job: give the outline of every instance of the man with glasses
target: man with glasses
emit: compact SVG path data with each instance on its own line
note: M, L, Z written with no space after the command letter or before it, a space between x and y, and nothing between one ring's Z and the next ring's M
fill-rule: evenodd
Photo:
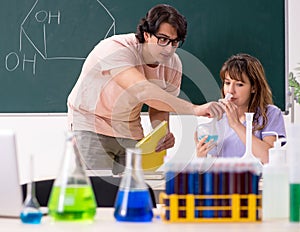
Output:
M174 112L178 114L187 114L199 116L221 117L223 110L219 103L213 102L202 105L196 105L178 98L182 75L182 64L175 51L184 41L186 37L187 27L186 19L172 6L162 4L152 7L138 25L136 33L116 35L101 41L92 51L87 58L83 66L82 71L77 82L68 98L68 114L70 127L75 133L81 154L88 169L112 169L114 174L122 172L124 168L126 147L132 147L144 136L140 114L143 104L148 105L150 120L153 128L164 120L169 121L169 112ZM158 152L174 146L175 140L173 133L169 132L157 148Z

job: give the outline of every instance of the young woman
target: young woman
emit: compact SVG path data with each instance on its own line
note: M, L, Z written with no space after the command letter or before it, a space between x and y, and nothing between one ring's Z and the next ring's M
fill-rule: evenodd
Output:
M261 162L268 163L268 150L272 148L276 137L269 134L265 135L261 132L268 132L272 131L277 133L279 137L286 137L285 127L283 117L280 109L273 104L271 91L266 79L263 67L258 59L248 54L237 54L229 58L223 65L220 72L220 76L222 81L222 86L221 93L223 98L229 92L232 96L230 100L220 100L224 106L225 112L222 120L218 121L217 124L223 123L224 137L223 143L218 154L212 154L222 157L231 157L236 156L240 157L244 155L246 142L246 127L245 112L254 112L253 121L252 152ZM211 148L213 141L205 143L206 137L197 142L197 155L200 157L206 156Z

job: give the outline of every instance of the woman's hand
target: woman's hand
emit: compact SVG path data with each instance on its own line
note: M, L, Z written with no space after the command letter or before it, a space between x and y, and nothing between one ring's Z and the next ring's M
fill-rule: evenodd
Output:
M224 107L225 111L228 121L229 126L232 128L234 128L236 125L241 124L238 113L238 108L233 102L225 100L224 101L223 99L219 101L226 107Z
M161 139L158 144L155 151L158 152L165 150L174 146L175 142L175 138L173 134L174 133L168 132L166 136Z
M205 142L208 137L208 135L204 136L201 140L198 140L197 136L197 132L195 132L194 141L195 139L196 147L197 157L206 157L209 151L216 146L216 143L213 141Z

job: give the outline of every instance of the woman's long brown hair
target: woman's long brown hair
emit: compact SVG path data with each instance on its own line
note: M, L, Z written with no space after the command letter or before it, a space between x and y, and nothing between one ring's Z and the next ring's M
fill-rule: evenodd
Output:
M220 71L220 75L222 82L222 89L221 93L224 98L224 93L223 89L225 77L227 72L231 79L232 79L244 82L243 79L243 73L248 77L251 84L251 87L255 90L251 94L251 98L249 102L248 108L248 112L254 112L253 123L253 130L260 130L264 128L268 122L267 115L267 106L273 103L271 90L267 82L263 66L258 59L248 54L238 54L230 57L223 65ZM260 126L258 120L261 115L262 117L262 123Z

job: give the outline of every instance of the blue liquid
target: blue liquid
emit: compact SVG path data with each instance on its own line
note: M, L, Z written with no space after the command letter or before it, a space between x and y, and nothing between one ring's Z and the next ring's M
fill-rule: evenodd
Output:
M43 216L41 212L31 212L25 213L27 212L21 212L20 217L20 218L23 223L30 224L40 224L42 216Z
M168 195L176 193L175 192L175 176L176 176L175 172L169 171L165 173L166 179L165 177L166 181L166 192Z
M218 139L218 135L208 135L207 140L206 138L205 143L208 143L210 141L217 142ZM199 140L200 140L207 135L201 135L203 136L199 136L198 139Z
M197 172L195 172L193 173L194 177L194 195L200 195L200 185L201 179L199 178L201 178L199 173ZM195 199L195 207L200 206L200 201L199 199ZM195 210L195 218L199 218L200 216L200 212L197 210Z
M194 174L195 173L191 172L189 173L188 174L188 182L187 193L189 194L193 194L194 192L195 185L194 180Z
M152 203L150 195L148 190L138 191L125 191L123 190L118 192L117 197L115 204L115 207L114 216L117 221L138 222L148 222L152 221L153 216L152 207ZM126 203L127 201L127 204L123 204Z
M169 171L165 173L166 179L166 194L170 195L175 193L175 181L176 173L172 171ZM165 216L167 220L170 220L170 212L169 208L166 212ZM165 201L164 203L166 206L170 206L170 202L169 199L165 199Z
M204 195L212 195L214 194L213 185L214 187L213 177L213 173L209 171L208 171L203 174L204 175L204 179L203 188ZM214 213L212 210L204 210L203 213L203 217L206 218L212 218ZM204 201L204 205L207 206L213 206L213 200L211 199L205 199Z

